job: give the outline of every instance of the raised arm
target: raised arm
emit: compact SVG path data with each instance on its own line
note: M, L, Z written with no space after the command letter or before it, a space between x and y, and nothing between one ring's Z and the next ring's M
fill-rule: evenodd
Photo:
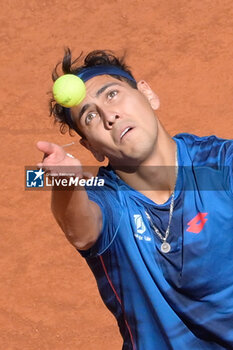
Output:
M68 189L69 190L61 189L55 185L52 190L51 207L52 212L57 222L65 234L70 243L77 248L83 250L89 249L96 241L100 233L102 225L102 215L99 206L94 202L89 200L86 192L83 187L74 186ZM62 169L63 175L67 169L67 173L71 172L68 169L72 169L79 178L83 177L83 173L80 161L78 159L69 157L66 153L63 148L55 144L43 141L39 141L37 144L37 148L44 153L44 160L37 165L46 170L47 173L51 173L51 169Z

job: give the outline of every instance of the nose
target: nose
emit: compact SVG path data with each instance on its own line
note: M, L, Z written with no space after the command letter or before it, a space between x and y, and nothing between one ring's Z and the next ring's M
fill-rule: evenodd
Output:
M103 121L104 125L107 129L111 129L114 124L115 124L116 120L120 118L119 114L113 111L104 111L102 115L103 117Z

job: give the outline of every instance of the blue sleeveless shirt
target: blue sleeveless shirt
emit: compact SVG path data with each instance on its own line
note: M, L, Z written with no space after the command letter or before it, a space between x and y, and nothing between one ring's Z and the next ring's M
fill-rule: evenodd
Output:
M101 297L106 305L116 318L123 340L123 350L202 350L233 349L233 173L233 141L220 139L215 136L199 137L188 134L179 134L173 138L177 144L179 169L175 191L174 208L168 239L171 249L169 253L161 253L161 240L154 231L144 211L149 213L153 223L164 236L168 223L171 197L166 203L159 205L123 182L109 166L100 168L98 176L105 180L105 186L101 188L87 188L89 199L97 203L101 208L103 217L103 227L99 238L93 247L87 251L79 251L85 258L95 277Z

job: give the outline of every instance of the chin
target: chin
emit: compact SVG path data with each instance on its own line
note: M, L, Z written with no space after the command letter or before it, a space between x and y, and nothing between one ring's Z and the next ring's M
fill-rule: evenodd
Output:
M131 143L127 145L127 147L122 148L120 152L120 154L114 155L106 155L106 156L109 160L110 164L115 167L119 167L123 166L124 167L128 165L131 166L138 166L145 162L150 158L154 151L155 146L154 139L153 142L149 142L147 138L147 141L143 140L140 141L142 142L137 142L133 144Z
M130 153L132 158L133 159L138 162L140 162L140 163L145 161L150 157L153 152L154 148L154 144L149 144L148 142L146 143L139 143L132 149Z
M151 150L149 151L145 149L134 149L133 152L124 153L121 159L116 159L112 161L110 160L111 165L112 165L119 169L127 168L131 168L133 172L133 170L141 165L146 162L151 154Z

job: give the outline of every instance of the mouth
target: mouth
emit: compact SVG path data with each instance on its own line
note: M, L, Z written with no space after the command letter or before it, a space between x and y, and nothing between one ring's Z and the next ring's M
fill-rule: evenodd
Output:
M120 137L120 142L125 136L126 135L134 128L130 127L127 127L121 132Z

